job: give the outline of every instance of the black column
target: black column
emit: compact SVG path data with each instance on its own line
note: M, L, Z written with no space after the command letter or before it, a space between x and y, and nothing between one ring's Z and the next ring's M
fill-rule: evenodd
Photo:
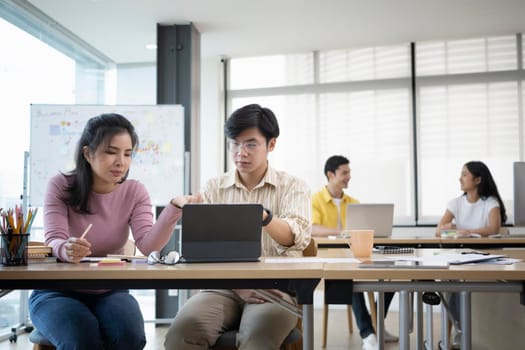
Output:
M197 152L191 152L198 143L198 134L200 106L200 34L192 24L184 25L165 25L157 24L157 104L181 104L184 108L184 154L179 156L184 157L184 190L185 194L191 193L192 185L192 178L197 178L199 170L194 167L198 164ZM156 294L156 318L173 318L178 310L178 296L169 296L168 290L158 290ZM179 250L178 235L174 235L170 241L162 251Z

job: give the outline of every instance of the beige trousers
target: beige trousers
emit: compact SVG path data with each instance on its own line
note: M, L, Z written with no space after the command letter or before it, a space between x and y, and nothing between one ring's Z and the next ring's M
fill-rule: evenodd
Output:
M239 350L278 350L283 341L297 323L297 317L279 306L271 303L257 304L247 304L235 293L230 290L201 291L189 299L177 314L166 335L165 344L165 350L206 350L213 346L218 338L223 332L234 329L239 329L236 339ZM292 297L286 294L287 300L296 303Z

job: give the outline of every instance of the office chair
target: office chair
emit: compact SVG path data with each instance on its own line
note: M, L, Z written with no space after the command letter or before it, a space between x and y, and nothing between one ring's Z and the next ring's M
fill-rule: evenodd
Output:
M302 323L300 318L299 318L296 326L288 335L284 340L281 346L281 350L302 350ZM235 345L236 339L236 335L239 330L232 330L224 333L219 337L216 343L211 349L218 350L236 350L237 348ZM313 238L312 238L309 244L303 251L303 256L317 256L317 244Z

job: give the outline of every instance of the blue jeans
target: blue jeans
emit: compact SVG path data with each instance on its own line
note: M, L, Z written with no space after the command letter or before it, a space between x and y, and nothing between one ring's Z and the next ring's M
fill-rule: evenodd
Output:
M34 290L29 299L29 311L31 319L36 328L59 350L95 350L99 349L112 350L139 350L144 348L146 343L143 318L138 304L134 297L130 295L128 290L115 290L100 294L92 294L69 291L62 291Z
M362 339L366 338L369 334L375 333L373 326L371 317L366 306L363 292L357 292L352 294L352 307L355 317L357 325L359 329L360 335ZM384 317L386 317L387 312L393 298L394 293L390 292L384 293L385 308L384 306L385 313Z

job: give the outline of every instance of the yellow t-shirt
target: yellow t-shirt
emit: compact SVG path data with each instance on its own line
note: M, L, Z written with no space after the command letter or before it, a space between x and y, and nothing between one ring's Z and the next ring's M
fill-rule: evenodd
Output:
M334 202L325 185L322 190L316 193L312 197L312 224L316 225L320 225L331 228L337 228L338 224L338 207ZM342 229L344 229L346 224L346 208L348 204L355 204L360 202L358 200L345 194L344 193L340 205L340 210Z

